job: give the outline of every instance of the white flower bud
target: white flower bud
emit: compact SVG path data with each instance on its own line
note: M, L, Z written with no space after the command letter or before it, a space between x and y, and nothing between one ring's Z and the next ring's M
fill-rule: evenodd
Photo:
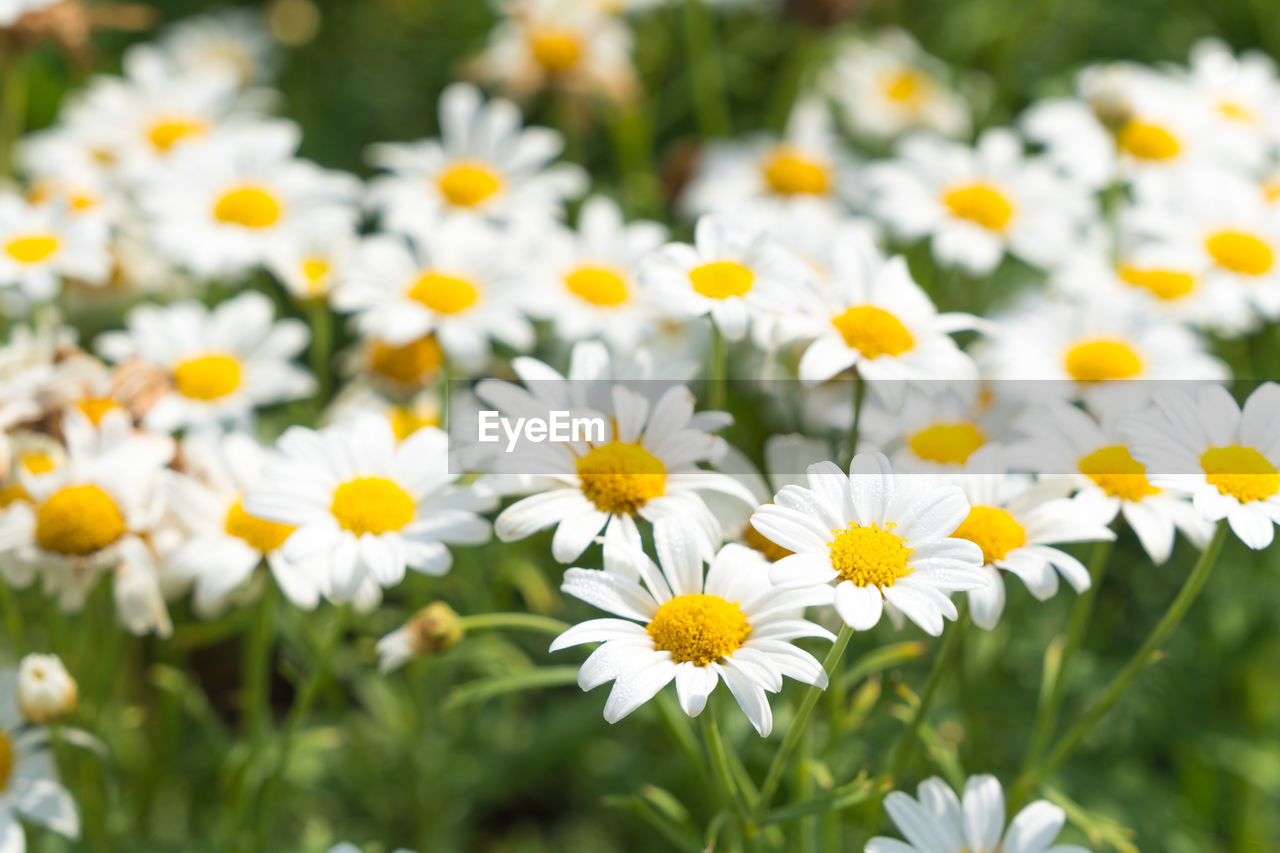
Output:
M78 699L77 685L58 656L53 654L30 654L23 658L19 666L17 690L17 700L20 711L29 722L38 725L44 725L74 710Z

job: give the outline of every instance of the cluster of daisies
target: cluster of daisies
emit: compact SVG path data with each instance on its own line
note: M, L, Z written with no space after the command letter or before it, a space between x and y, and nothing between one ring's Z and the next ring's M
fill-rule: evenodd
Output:
M1250 548L1270 546L1280 513L1280 385L1261 384L1241 407L1223 385L1230 371L1211 349L1280 318L1280 80L1269 60L1202 41L1186 67L1098 66L1080 73L1076 96L1036 102L1013 126L974 133L966 86L900 31L850 39L808 80L783 131L707 141L674 205L676 226L632 220L563 153L559 131L525 125L516 101L553 87L588 103L637 97L629 25L645 10L543 0L512 0L467 72L500 94L457 82L439 94L438 137L370 146L371 181L299 159L300 128L276 115L274 44L250 16L190 20L126 52L120 76L98 76L64 101L55 124L21 139L17 181L0 189L0 303L14 322L0 351L0 578L14 589L35 585L69 612L109 582L121 623L136 634L170 635L172 603L187 594L195 616L209 619L274 587L301 609L328 601L372 609L408 572L448 573L455 549L551 531L550 556L565 569L562 591L611 615L572 626L551 649L598 643L580 669L583 690L612 682L603 716L617 722L673 682L681 709L696 717L721 681L762 737L773 728L769 697L789 678L824 688L828 672L797 640L836 640L827 625L865 632L887 618L939 636L962 594L977 626L997 625L1012 575L1038 600L1091 586L1089 570L1060 546L1114 539L1123 520L1156 565L1170 558L1178 534L1200 549L1222 521ZM1047 850L1065 815L1041 801L1006 823L999 783L975 776L961 799L935 779L886 803L909 844L876 838L867 851ZM564 410L603 418L607 434L502 453L459 446L440 426L464 433L480 409L519 419ZM733 416L698 404L690 382L750 376L784 381L742 385L774 432L761 448L734 448L719 435ZM378 644L385 670L433 647L429 610ZM983 316L944 308L976 305L997 268L1019 291ZM27 741L0 733L0 794L13 767L49 768L14 752ZM310 400L324 406L317 420L269 436L264 426ZM329 393L334 318L354 342L333 358L342 381ZM924 288L898 252L923 241ZM74 831L74 807L57 798L54 827ZM0 823L0 850L14 850L12 823Z

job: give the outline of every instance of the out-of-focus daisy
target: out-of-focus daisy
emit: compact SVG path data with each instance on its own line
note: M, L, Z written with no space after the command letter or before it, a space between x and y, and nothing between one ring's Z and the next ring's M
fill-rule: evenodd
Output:
M79 812L73 797L60 781L47 730L38 726L25 726L16 701L19 677L16 668L0 670L0 848L7 853L22 853L26 850L25 833L20 821L27 820L74 841L80 836Z
M341 311L356 312L355 325L361 334L399 348L431 334L446 356L468 369L479 369L491 354L491 338L522 352L532 347L535 333L522 308L528 299L512 264L512 244L490 227L477 223L454 222L407 239L391 235L379 235L365 240L354 257L347 276L335 289L332 303Z
M1018 118L1019 129L1034 143L1041 147L1045 160L1067 178L1094 189L1104 188L1116 178L1118 166L1117 146L1113 135L1086 102L1074 97L1044 98L1032 104Z
M59 0L1 0L0 5L0 27L6 27L12 24L25 14L54 5Z
M1127 175L1139 177L1191 164L1207 164L1223 159L1220 151L1222 140L1211 112L1178 81L1145 70L1129 74L1123 92L1127 114L1115 131L1120 167Z
M1186 83L1192 97L1203 100L1206 114L1213 122L1214 145L1222 163L1243 170L1251 170L1263 163L1279 129L1280 87L1275 62L1261 51L1249 51L1236 56L1225 43L1217 39L1207 38L1198 41L1191 47Z
M886 797L885 810L907 842L884 837L873 838L866 844L865 853L970 853L974 851L999 851L1003 853L1090 853L1087 849L1074 845L1053 844L1067 820L1064 810L1045 800L1035 800L1015 815L1006 830L1006 813L1003 791L996 777L984 775L968 778L962 801L940 778L934 777L920 783L916 799L896 790Z
M286 240L277 241L266 251L265 264L269 270L285 287L295 299L303 302L327 298L338 282L345 280L349 276L358 243L354 230L346 222L330 222Z
M883 393L868 395L859 425L859 445L888 455L896 470L907 472L956 472L964 468L970 457L981 448L1008 438L1013 417L1021 401L998 396L992 387L976 382L923 381L905 383L898 405L892 405Z
M231 433L224 436L205 434L187 438L182 444L182 473L170 472L165 484L169 507L184 527L184 542L165 559L164 568L177 580L194 585L193 605L197 613L206 618L217 615L264 561L287 598L298 607L311 608L319 601L320 588L316 579L297 569L283 554L283 546L295 527L253 516L244 509L245 494L264 485L264 470L269 455L254 439L243 433Z
M801 637L835 638L825 629L796 615L805 607L830 602L830 590L823 587L781 590L770 581L769 563L756 551L730 543L713 556L704 578L703 557L689 550L660 551L659 565L640 552L620 555L606 548L606 570L568 569L561 590L621 618L592 619L572 627L551 643L551 652L592 641L602 643L583 664L578 683L584 691L614 680L604 711L604 719L612 724L632 713L674 679L680 707L691 717L699 715L721 679L761 737L772 730L772 716L766 694L781 690L783 676L825 688L828 678L817 660L791 643Z
M997 129L984 132L973 149L938 137L918 135L907 138L898 149L898 159L870 167L866 178L873 196L872 211L902 239L913 240L930 235L933 255L941 264L958 266L974 275L986 275L998 265L1006 251L1036 266L1046 266L1062 258L1082 240L1095 215L1094 204L1084 187L1056 174L1046 163L1024 157L1021 143L1012 131Z
M1182 389L1162 389L1151 396L1152 407L1123 421L1119 427L1129 440L1133 457L1146 467L1148 479L1154 487L1191 495L1196 510L1208 521L1227 520L1233 532L1250 548L1261 549L1272 544L1275 523L1280 521L1280 441L1274 426L1280 416L1280 385L1269 381L1257 387L1241 408L1221 385L1204 385L1194 392Z
M226 75L242 88L252 83L264 83L272 78L279 63L279 49L268 30L261 14L254 10L240 9L222 9L216 12L185 18L165 28L155 46L165 54L172 66L186 74L215 73Z
M448 437L434 426L420 429L398 444L388 421L373 415L366 415L316 431L300 427L289 428L277 443L283 457L269 464L260 488L247 494L243 506L253 516L297 527L285 543L283 555L298 570L318 579L323 592L336 601L352 600L364 586L387 587L399 584L408 568L431 575L445 574L453 563L448 545L477 545L489 540L490 524L476 513L490 508L491 500L472 488L455 484L459 476L448 471Z
M828 105L816 97L800 99L793 109L782 138L760 132L741 141L711 142L699 156L697 170L682 196L681 207L685 214L692 217L712 213L768 212L779 206L792 207L791 202L822 203L840 210L852 191L851 164L843 153L841 143L833 128Z
M17 675L16 700L21 714L27 721L35 725L45 725L73 711L78 703L78 686L57 654L27 654L20 662Z
M855 133L878 138L890 138L910 130L930 130L955 138L967 135L970 125L970 108L946 80L947 70L944 64L925 53L907 32L896 29L884 29L873 39L852 41L840 52L827 74L824 86L842 110L846 122Z
M777 493L773 503L759 508L750 523L769 540L794 553L774 564L771 576L782 587L802 587L814 584L833 584L835 606L844 622L858 631L875 627L885 609L904 615L932 636L941 634L945 619L956 619L958 614L950 593L981 588L990 582L983 570L981 548L968 540L949 538L970 510L959 488L892 473L887 458L878 452L855 456L847 476L834 463L824 462L808 468L808 486L789 485Z
M155 402L146 413L146 424L152 429L168 431L217 423L247 423L256 407L307 396L314 391L314 381L308 372L291 362L306 346L310 332L298 319L273 320L274 309L268 297L249 290L210 309L192 300L161 307L142 304L127 315L128 331L106 333L98 338L98 350L109 360L120 363L133 357L166 370L172 381L172 391Z
M144 177L138 190L139 202L151 221L156 246L177 263L202 276L237 275L265 262L281 244L329 227L354 229L357 213L355 205L358 183L352 175L324 170L294 156L301 138L298 126L282 121L261 122L226 131L177 151L164 167Z
M13 287L30 300L46 301L57 295L61 282L72 279L91 285L103 284L110 271L111 263L107 247L108 231L104 221L73 216L65 202L57 201L39 205L29 204L17 195L0 193L0 290Z
M520 220L537 224L563 217L563 203L587 190L587 174L577 165L552 163L565 147L561 134L546 128L522 128L520 112L511 102L497 98L485 103L479 90L468 84L452 84L441 93L439 110L440 140L377 144L370 149L370 161L391 173L372 182L370 199L388 228L416 233L433 227L441 217L462 216L505 222Z
M380 414L388 420L397 439L402 441L423 427L432 426L441 426L441 395L439 389L433 388L406 397L389 398L367 383L357 380L347 383L327 410L321 423L338 423L352 418L361 413ZM456 418L459 414L455 408L450 415Z

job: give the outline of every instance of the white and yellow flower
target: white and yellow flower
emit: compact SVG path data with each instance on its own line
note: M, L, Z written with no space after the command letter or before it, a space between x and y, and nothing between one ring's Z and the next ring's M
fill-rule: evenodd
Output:
M78 702L78 688L75 680L67 670L61 659L55 654L27 654L19 663L16 690L16 699L20 712L27 722L36 725L45 725L74 711ZM0 784L0 792L5 788Z
M156 48L164 54L174 68L185 74L215 73L227 76L241 88L269 81L274 75L279 62L279 47L268 30L262 14L246 8L236 8L188 17L167 26L156 41Z
M301 302L328 298L339 282L348 279L359 242L355 232L349 223L341 221L318 222L316 228L303 230L292 239L279 241L271 245L266 252L265 265L275 278L283 284L293 298Z
M869 395L865 401L859 426L859 446L869 450L878 450L888 455L896 470L905 472L954 473L962 470L972 455L980 449L1005 440L1011 435L1012 420L1023 403L1014 395L999 395L999 387L975 381L952 382L944 381L906 382L898 405L892 405L882 393Z
M1222 164L1243 171L1253 171L1266 162L1280 126L1280 83L1275 62L1264 53L1254 50L1235 55L1227 44L1215 38L1202 38L1192 45L1185 82L1191 97L1203 102L1206 117L1211 122L1214 145Z
M34 206L15 194L0 192L0 293L9 288L16 290L23 298L34 301L49 301L58 294L63 282L73 280L91 285L103 284L110 272L111 262L107 248L108 232L106 221L74 216L65 202L58 200Z
M27 849L22 820L28 820L75 842L80 837L80 815L73 797L60 781L48 731L41 726L26 726L15 699L18 692L19 677L17 670L10 668L0 671L0 851L7 853L23 853Z

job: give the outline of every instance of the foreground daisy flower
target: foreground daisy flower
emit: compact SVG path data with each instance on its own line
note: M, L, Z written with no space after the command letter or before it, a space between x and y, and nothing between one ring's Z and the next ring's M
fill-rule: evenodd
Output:
M1033 853L1090 853L1080 846L1052 844L1066 822L1065 811L1045 800L1034 801L1019 812L1005 830L1006 815L1003 791L998 780L990 774L968 778L962 802L947 784L935 776L920 783L916 799L898 791L890 792L885 801L885 809L907 842L877 836L866 844L865 853Z
M440 218L479 218L499 222L526 221L535 225L562 218L564 202L585 192L588 183L585 171L573 164L551 164L565 147L561 134L546 128L520 128L520 112L510 101L495 99L485 104L478 88L458 82L443 90L439 104L440 139L405 144L385 143L370 147L369 161L392 174L372 181L370 199L388 229L417 233L431 229Z
M117 363L136 358L166 370L173 383L172 389L147 410L144 423L151 429L170 432L185 427L248 423L256 407L304 397L314 392L314 380L307 372L290 361L308 345L308 327L293 318L273 322L274 307L266 296L249 290L210 309L194 301L175 303L165 307L142 305L128 314L128 331L106 333L98 338L98 348L104 357Z
M477 545L489 540L490 524L476 513L491 507L491 500L474 489L456 485L457 475L448 473L448 437L436 427L422 428L398 444L388 420L374 415L365 415L318 431L296 426L286 431L277 444L282 457L269 463L260 488L245 495L244 510L253 516L296 528L283 545L283 557L300 572L317 579L323 593L338 602L353 600L363 587L374 590L399 584L408 568L430 575L443 575L453 565L449 545Z
M578 683L585 692L608 681L615 681L604 709L604 720L613 724L638 708L674 679L680 707L693 718L702 712L711 693L722 679L760 736L770 734L773 716L765 694L781 690L784 676L824 688L827 675L815 657L791 644L801 637L835 638L825 629L802 618L803 608L830 602L829 590L821 587L781 590L769 580L769 564L760 554L744 546L728 544L713 557L704 577L703 560L689 550L660 551L660 565L641 552L620 553L607 548L604 571L573 568L566 571L562 591L621 617L590 620L570 628L551 643L550 652L589 642L602 642L582 666Z
M875 627L886 607L893 614L902 614L934 637L942 633L945 618L956 620L958 613L949 596L952 592L979 589L989 584L980 547L969 540L949 538L969 513L969 505L959 488L916 477L893 474L886 456L868 452L854 458L847 477L833 462L819 463L808 468L808 486L789 485L780 490L771 504L760 507L751 518L752 526L770 541L795 553L776 562L770 576L783 588L834 584L834 605L845 623L858 631Z
M1274 426L1280 415L1280 385L1270 381L1259 386L1240 407L1225 387L1207 384L1195 391L1166 388L1152 395L1151 408L1122 422L1119 427L1130 442L1134 458L1145 466L1153 486L1191 495L1196 510L1208 521L1227 520L1233 532L1249 547L1256 550L1268 547L1274 539L1274 523L1280 522L1280 446Z
M69 791L61 784L53 754L49 747L49 732L41 726L26 726L15 699L19 681L18 671L11 668L0 671L0 848L7 853L22 853L26 850L25 833L20 821L27 820L74 841L80 836L80 819L77 806Z
M111 263L107 248L108 233L106 223L97 219L75 217L64 203L56 202L40 205L30 205L17 195L0 192L0 292L11 287L31 301L48 301L59 293L62 282L72 280L91 285L103 284L109 274Z

